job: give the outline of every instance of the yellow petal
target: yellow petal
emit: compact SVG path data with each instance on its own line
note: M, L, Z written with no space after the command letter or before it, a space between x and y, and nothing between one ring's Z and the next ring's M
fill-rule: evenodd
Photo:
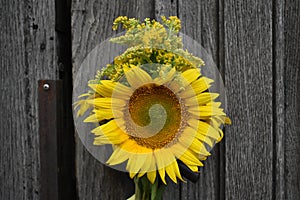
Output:
M118 125L115 121L116 120L112 120L107 123L103 125L99 126L91 131L93 133L97 136L99 136L94 139L94 143L95 145L108 144L119 144L127 140L130 137L121 129L120 129Z
M92 104L91 106L87 101L88 100L81 100L77 101L74 105L76 106L73 108L77 109L75 108L80 107L77 112L77 117L82 116L88 109L92 108Z
M153 184L154 184L156 177L156 171L149 171L151 172L147 172L147 177L149 181Z
M202 93L198 95L197 96L198 101L199 105L203 105L208 103L216 99L219 95L218 93L213 93L206 92Z
M101 136L95 137L94 140L93 144L95 145L112 144L116 144L114 145L120 144L127 140L129 138L125 135L122 135L118 137L110 135L109 136L103 135Z
M176 156L174 157L179 158L187 149L187 147L182 145L182 144L178 142L179 143L174 144L171 148L172 148L172 153Z
M230 125L232 123L230 119L231 118L225 117L225 123Z
M138 173L143 165L144 165L146 161L147 155L144 154L140 152L136 152L136 153L132 155L127 164L127 169L129 172Z
M198 122L197 127L197 131L201 134L205 136L208 136L215 139L218 139L219 137L218 131L207 123L202 121L197 120ZM188 123L190 122L189 120Z
M137 173L135 173L129 172L129 175L132 180Z
M130 154L126 151L122 150L121 148L117 147L113 152L109 159L106 163L110 165L116 165L124 162L128 159Z
M173 168L177 177L182 181L184 181L184 180L181 175L180 172L177 161L173 164Z
M113 91L115 87L115 85L116 83L110 80L103 80L98 84L89 84L87 85L97 93L104 97L111 97Z
M149 171L152 171L156 170L155 161L155 156L154 158L153 153L148 153L144 156L146 156L146 160L147 162L141 167L139 176L141 176L145 173Z
M212 144L209 138L207 138L204 136L197 134L197 130L193 128L187 126L183 133L179 138L179 142L185 147L188 148L198 154L204 155L207 156L211 154L206 150L206 149L202 142L206 142L207 143L211 146ZM202 139L201 142L197 139Z
M92 94L86 93L79 95L78 98L87 97L85 96L90 96Z
M197 116L201 119L207 119L211 117L211 116L220 115L224 115L225 117L225 112L224 114L223 109L212 106L191 106L193 107L189 107L188 111L192 114L193 114Z
M136 89L141 86L148 83L152 82L152 79L150 75L146 72L140 68L138 67L133 67L124 73L128 82L134 89Z
M91 131L93 133L96 135L105 135L105 134L109 135L111 133L115 133L113 132L118 131L119 127L118 126L114 120L112 120L108 122L100 126L99 126Z
M187 85L195 81L200 75L200 70L198 69L189 69L185 71L182 74L182 76L185 80L187 84Z
M186 149L189 148L196 136L197 131L194 129L190 127L186 127L183 131L184 132L180 135L179 140L179 141L182 145L182 146L186 148Z
M166 171L168 175L174 183L177 183L177 178L175 177L177 177L181 180L183 180L181 176L177 162L176 160L175 162L174 162L168 166L166 167Z
M182 98L186 98L196 95L194 94L199 94L205 91L210 88L210 83L214 82L212 81L214 80L204 77L202 77L198 79L191 83L192 91L191 93L191 90L184 90L180 93L180 97Z
M87 104L88 103L95 106L94 107L98 109L99 108L116 109L122 109L126 105L126 101L122 100L123 99L109 98L94 98L96 99L87 100Z
M211 147L214 145L211 139L208 137L201 134L198 134L196 135L197 139L198 139L202 142L204 142L210 146Z
M186 165L187 167L191 169L191 171L196 172L198 172L198 166L194 165Z
M98 119L96 115L97 114L93 114L89 116L83 121L86 122L94 122L95 123L100 121L102 121Z
M184 153L179 159L187 165L190 165L203 166L203 165L196 156L196 155L189 150L186 150Z
M202 156L207 156L211 155L206 149L204 144L197 139L194 139L194 140L191 145L190 148L193 151L198 154Z
M114 117L114 116L111 109L105 109L97 110L95 109L94 111L96 116L99 121L101 121L105 119L110 119Z
M165 177L165 166L164 161L165 157L162 156L161 153L156 153L158 152L154 151L156 160L157 161L156 165L157 163L157 168L162 181L163 181L164 184L166 184Z
M124 100L129 99L133 92L134 91L130 88L120 83L116 83L115 87L113 91L112 96L114 98L122 99Z

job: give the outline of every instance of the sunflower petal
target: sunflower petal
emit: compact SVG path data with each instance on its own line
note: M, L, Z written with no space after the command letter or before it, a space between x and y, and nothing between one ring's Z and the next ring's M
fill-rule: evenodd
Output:
M105 119L110 119L114 117L114 116L111 109L103 109L99 110L95 109L94 111L96 116L99 121L101 121Z
M226 117L225 118L225 123L230 125L232 123L230 118Z
M166 167L166 172L171 179L174 183L177 183L177 178L175 177L177 177L181 180L183 180L181 176L177 162L176 160L175 162L174 162Z
M141 169L143 165L144 165L147 160L146 161L147 156L145 154L138 152L137 153L136 152L129 161L132 160L134 161L132 162L128 162L128 163L129 170L127 170L131 172L138 173Z
M108 135L110 136L102 135L94 138L94 143L92 144L96 145L111 144L120 144L127 140L128 138L128 136L126 135L120 135L119 137Z
M208 103L211 102L216 99L219 95L218 93L213 93L205 92L200 94L199 95L198 93L197 98L199 105L203 105Z
M165 177L165 168L164 159L165 157L160 154L162 153L159 151L154 151L155 156L157 164L157 168L162 181L163 181L164 184L166 184ZM159 152L160 152L161 153L157 153Z
M189 69L185 71L182 74L182 76L185 80L187 84L187 85L195 81L201 74L200 75L200 70L198 69Z
M89 116L84 120L84 122L88 122L95 123L100 121L102 121L98 119L96 114L93 114Z
M156 177L156 171L149 171L151 172L147 172L147 177L149 181L153 184L154 184Z
M125 70L125 75L128 82L131 86L135 89L147 83L153 82L152 81L152 79L150 75L146 72L140 68L135 66L132 66L132 68L126 71Z
M102 80L101 83L97 84L89 84L87 85L97 93L104 97L111 97L113 91L115 87L116 83L110 80Z
M129 99L133 92L134 91L130 88L120 83L116 83L115 87L113 91L112 96L113 98L124 99L122 100Z
M206 77L202 77L198 79L191 83L192 93L190 89L183 90L180 94L181 98L188 98L194 96L195 94L199 94L205 91L210 88L210 84L214 81L213 80Z
M220 115L224 115L225 117L225 112L224 114L223 109L217 108L213 106L192 106L194 107L189 107L188 110L191 114L193 114L197 116L201 119L207 119L211 117L211 116Z
M80 100L76 102L75 103L74 105L76 106L73 108L77 109L75 108L80 107L77 112L77 115L75 116L79 117L83 115L86 111L92 107L87 101L88 100Z
M207 123L199 120L193 119L189 119L188 122L189 126L190 126L196 130L197 130L197 132L204 136L208 136L216 140L221 136L218 133L218 131Z
M125 151L119 147L117 147L113 152L109 159L108 159L106 163L110 165L116 165L121 163L129 159L129 155L131 155L126 151Z
M196 156L196 155L189 150L186 150L182 156L181 155L179 159L186 164L189 165L203 166L203 165Z
M201 143L198 139L194 139L194 140L191 145L190 148L193 151L198 154L203 156L207 156L211 155L206 149L202 141Z
M200 171L197 169L200 168L196 165L192 165L186 164L187 167L191 169L191 171L196 172Z
M155 158L153 157L153 153L149 153L145 155L146 157L146 162L141 166L140 171L138 175L138 177L142 177L146 172L147 174L147 171L152 171L156 169L155 166Z

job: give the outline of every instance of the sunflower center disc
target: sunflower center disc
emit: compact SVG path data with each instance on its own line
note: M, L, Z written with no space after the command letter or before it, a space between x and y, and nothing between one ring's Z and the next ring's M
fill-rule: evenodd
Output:
M127 130L130 135L131 139L135 140L139 145L149 148L156 149L165 147L167 145L175 138L179 131L181 126L181 109L180 102L175 94L168 88L162 85L151 83L142 86L136 89L130 98L129 103L129 114L132 120L126 121Z

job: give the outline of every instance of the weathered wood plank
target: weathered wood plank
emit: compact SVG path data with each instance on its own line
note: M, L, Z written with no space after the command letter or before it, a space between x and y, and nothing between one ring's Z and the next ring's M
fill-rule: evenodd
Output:
M204 1L187 1L179 0L178 11L178 15L182 22L182 32L184 33L198 42L204 47L208 54L210 54L217 65L219 65L219 61L218 57L219 53L219 48L218 44L219 40L218 23L218 1L214 0ZM219 199L220 179L220 175L219 168L220 170L219 155L219 143L214 148L211 153L212 154L204 163L204 167L200 171L200 180L196 183L189 182L186 184L182 183L181 199ZM213 66L206 66L207 68Z
M5 0L1 2L0 11L1 18L0 41L0 59L1 71L0 76L1 94L0 98L1 102L0 108L1 112L0 123L0 161L1 165L0 170L0 199L40 199L39 192L39 140L38 136L37 79L57 79L56 52L54 18L55 7L53 0L37 1L19 1L13 0L7 1Z
M285 144L284 134L285 130L285 113L284 104L285 98L284 93L285 89L284 80L284 50L284 22L283 17L284 5L283 0L276 0L273 12L274 12L274 16L273 21L274 22L273 35L274 39L273 40L273 58L275 69L275 74L273 74L274 82L273 89L276 100L273 106L274 118L274 137L276 144L274 147L273 156L274 154L274 161L275 166L273 166L273 189L275 189L274 194L275 199L282 200L287 198L284 197L285 193L285 182L284 178L285 172L284 156Z
M173 0L155 0L155 4L154 2L155 8L155 19L159 21L161 16L167 16L165 17L172 16L177 16L178 14L178 2Z
M229 116L232 116L233 124L226 129L226 182L225 191L226 199L272 199L273 147L273 114L272 107L273 103L272 86L273 82L272 53L272 2L250 1L233 1L229 0L224 2L225 64L225 84L227 88L228 106Z
M72 43L73 65L73 74L75 75L81 63L85 57L96 45L115 34L112 30L111 26L115 18L121 15L138 18L142 20L146 17L153 18L154 8L153 1L149 0L139 1L141 0L132 0L128 1L116 0L112 1L108 0L104 1L90 0L81 1L77 0L72 0L72 32L73 38ZM133 182L129 180L129 176L125 173L113 170L94 159L86 150L81 143L81 141L77 137L76 150L77 186L79 199L125 199L134 193Z
M300 91L300 40L299 36L300 34L300 2L296 0L285 2L284 9L284 46L284 83L285 104L284 106L285 110L284 125L284 160L285 168L284 172L285 188L285 199L300 199L300 172L299 168L300 158Z

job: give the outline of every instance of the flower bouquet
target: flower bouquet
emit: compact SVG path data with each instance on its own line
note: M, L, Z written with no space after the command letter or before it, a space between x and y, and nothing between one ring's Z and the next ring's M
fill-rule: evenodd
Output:
M205 63L202 59L190 53L183 48L183 38L178 34L181 27L180 20L174 16L161 18L162 23L146 18L143 23L136 19L122 16L114 20L113 29L116 30L121 26L126 30L125 34L112 38L110 42L127 48L95 74L95 77L86 82L89 88L86 92L81 94L75 102L75 107L78 117L84 116L83 122L89 124L91 130L83 134L93 134L91 143L93 151L105 155L100 160L109 166L114 167L128 172L130 177L134 180L136 188L135 193L130 199L161 199L163 191L168 181L184 181L179 165L183 165L193 172L197 173L204 160L210 155L209 151L215 143L221 141L223 134L222 129L223 125L231 123L218 100L219 93L211 92L210 88L214 81L201 73Z

